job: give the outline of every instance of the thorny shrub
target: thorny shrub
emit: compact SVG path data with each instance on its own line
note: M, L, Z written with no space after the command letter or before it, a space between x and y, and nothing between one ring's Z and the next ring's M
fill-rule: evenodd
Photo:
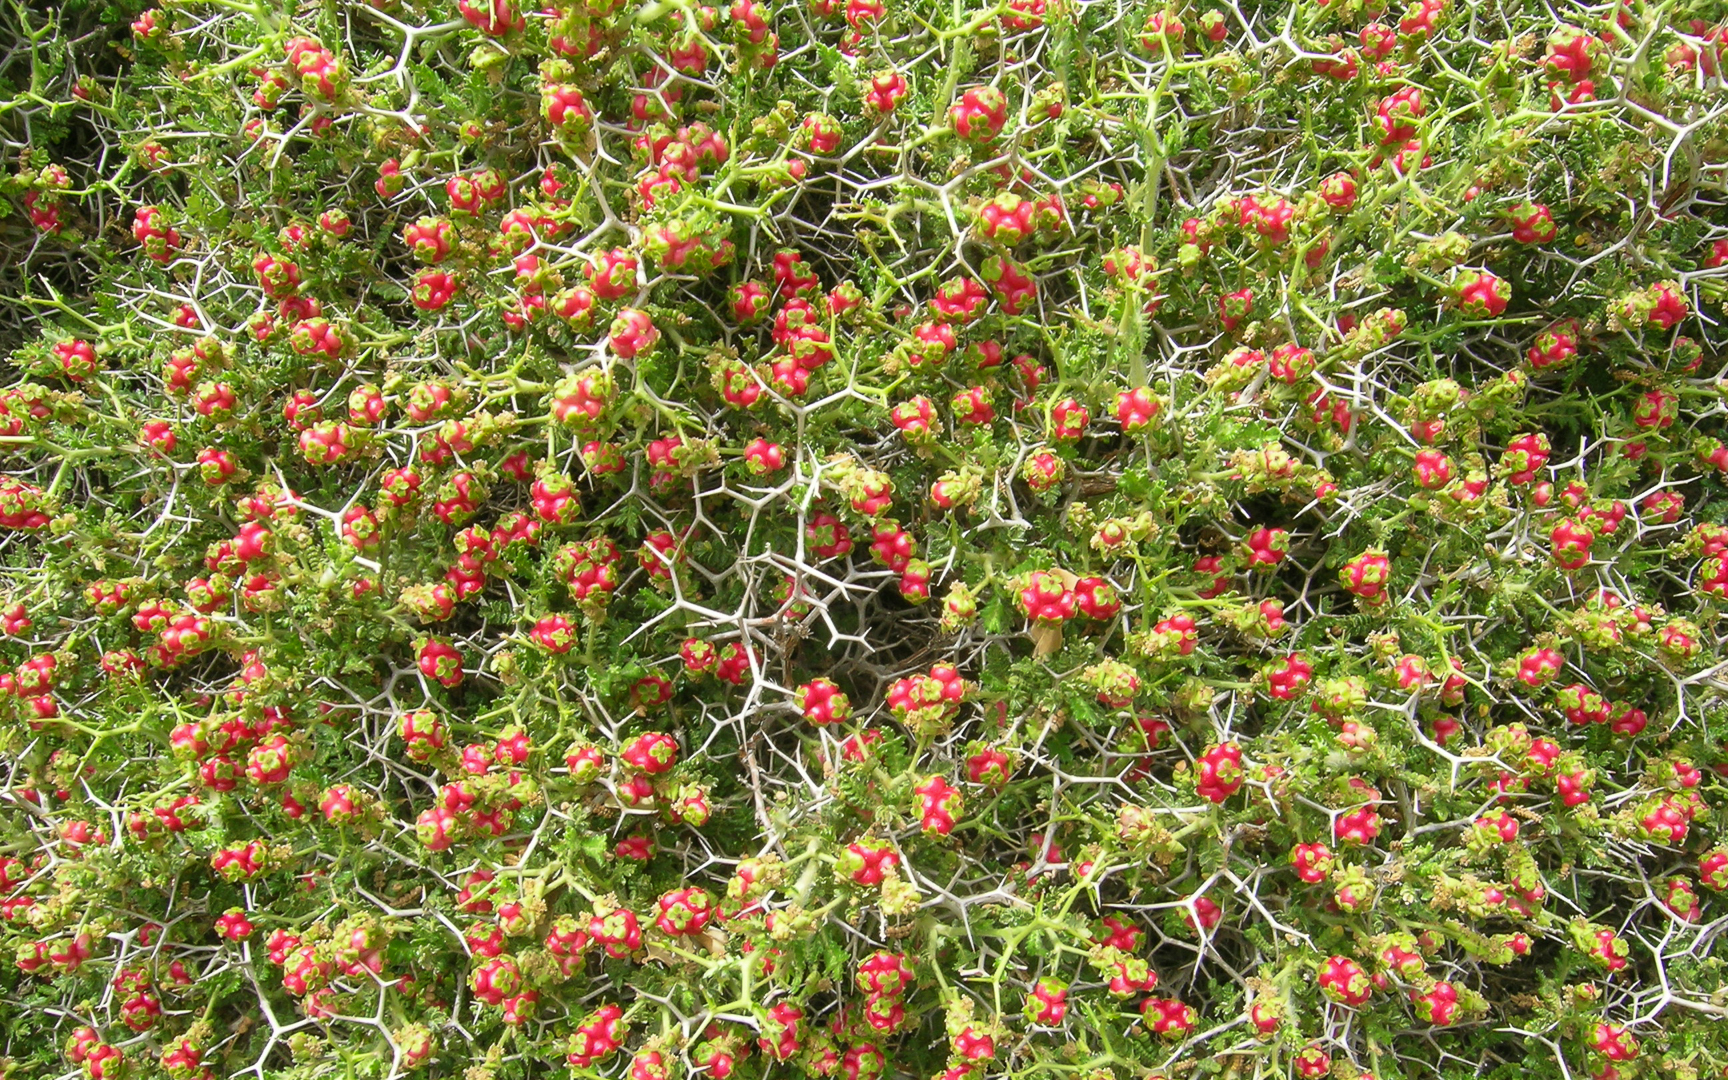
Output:
M1719 0L1592 5L1456 0L1134 4L1096 0L568 2L199 0L127 6L11 4L0 71L0 280L12 377L0 397L4 816L0 821L0 1015L9 1075L219 1077L911 1077L1720 1077L1728 1067L1723 962L1723 605L1728 593L1721 301L1728 283L1728 34Z

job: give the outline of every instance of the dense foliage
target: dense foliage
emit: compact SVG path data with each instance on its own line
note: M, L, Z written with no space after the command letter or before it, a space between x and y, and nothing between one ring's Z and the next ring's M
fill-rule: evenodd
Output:
M560 0L538 11L509 0L75 0L0 13L0 348L12 361L0 394L0 1076L85 1076L770 1078L1667 1077L1727 1076L1724 620L1728 591L1728 376L1718 321L1728 284L1728 7L1719 0L1620 3L1114 0Z

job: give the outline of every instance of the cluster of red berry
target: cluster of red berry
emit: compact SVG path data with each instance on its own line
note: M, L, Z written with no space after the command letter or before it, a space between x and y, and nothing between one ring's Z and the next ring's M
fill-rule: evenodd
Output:
M623 4L621 0L354 0L276 5L123 2L125 20L5 12L35 44L0 57L0 133L19 164L0 187L1 341L15 372L0 389L0 946L0 1074L357 1075L573 1076L974 1080L1036 1071L1114 1080L1219 1072L1355 1080L1483 1068L1602 1080L1728 1076L1716 942L1728 864L1716 801L1728 772L1722 605L1728 602L1728 442L1719 323L1728 274L1728 135L1720 121L1728 26L1710 3L1547 9L1446 0L1104 5L1078 0L935 6L876 0Z

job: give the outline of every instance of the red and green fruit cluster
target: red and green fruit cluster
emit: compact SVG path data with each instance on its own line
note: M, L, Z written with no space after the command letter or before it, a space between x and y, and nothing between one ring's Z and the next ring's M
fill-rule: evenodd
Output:
M692 0L72 0L0 13L0 144L0 999L0 1076L718 1080L1177 1080L1198 1077L1717 1079L1728 1075L1727 923L1728 337L1728 8L1721 0L1419 1Z

